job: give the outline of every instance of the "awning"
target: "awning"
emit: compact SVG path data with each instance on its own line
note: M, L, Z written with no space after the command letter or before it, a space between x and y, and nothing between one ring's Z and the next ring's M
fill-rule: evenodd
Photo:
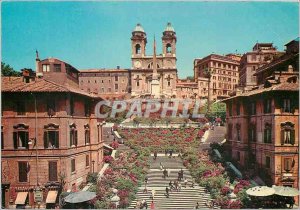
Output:
M114 131L115 136L120 139L121 137L118 133L117 131Z
M216 156L220 159L222 159L222 157L220 153L217 149L212 150L215 152Z
M234 172L238 178L242 178L242 173L230 162L226 162L227 166L231 168Z
M114 150L114 148L106 144L103 144L104 147L110 150Z
M15 201L16 206L17 205L20 204L21 205L25 204L26 199L28 195L28 192L18 192L17 197Z
M91 200L95 198L96 197L96 193L95 192L83 191L78 191L80 192L76 192L72 193L65 197L65 202L72 203L79 203Z
M46 203L56 203L56 199L57 197L58 191L48 191L47 198L46 199Z

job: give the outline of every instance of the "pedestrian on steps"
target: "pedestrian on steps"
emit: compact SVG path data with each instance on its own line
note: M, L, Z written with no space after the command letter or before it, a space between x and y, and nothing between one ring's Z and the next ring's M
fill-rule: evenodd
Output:
M158 159L157 158L157 151L154 151L154 160Z
M195 209L199 209L200 207L199 202L197 202L195 208Z
M167 156L168 152L167 148L166 150L165 148L165 156Z
M164 167L160 161L160 170L163 170L164 168Z
M178 185L178 192L182 191L181 190L181 186L182 186L180 182Z
M150 209L155 209L154 201L152 200L150 207Z
M169 198L169 188L167 186L165 192L166 190L166 197Z
M170 177L171 170L169 169L167 169L167 176Z
M191 184L191 188L194 188L194 182L195 184L194 179L192 179Z
M153 188L151 192L152 196L152 203L153 201L154 200L156 191L155 191Z
M163 174L163 178L165 179L168 173L166 169L164 169Z
M188 184L188 181L186 177L184 180L184 187L186 188Z

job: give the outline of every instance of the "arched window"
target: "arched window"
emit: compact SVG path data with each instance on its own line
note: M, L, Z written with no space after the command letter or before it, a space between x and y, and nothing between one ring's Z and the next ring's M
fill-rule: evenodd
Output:
M290 144L294 145L295 143L295 133L294 124L290 122L284 122L286 123L281 123L281 142L282 146L284 144Z
M166 46L166 51L167 53L171 53L171 44L169 42Z
M141 52L141 48L140 44L136 44L135 48L135 52L136 54L140 54Z
M52 149L59 148L59 125L53 124L54 123L50 123L44 126L44 148L47 149Z

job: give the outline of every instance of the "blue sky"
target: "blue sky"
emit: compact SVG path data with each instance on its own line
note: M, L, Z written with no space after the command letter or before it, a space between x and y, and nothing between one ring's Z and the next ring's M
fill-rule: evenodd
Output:
M152 42L155 34L157 42L157 54L161 53L161 36L167 22L171 22L177 34L177 65L179 77L193 75L193 62L195 58L203 57L211 53L224 54L237 51L239 53L250 51L256 42L273 42L280 50L284 49L284 44L298 36L299 26L298 14L299 10L298 3L269 2L147 2L2 2L2 60L17 70L24 68L35 68L35 50L38 49L41 59L49 57L56 57L71 64L78 69L97 68L115 68L118 64L122 68L131 68L131 33L137 22L141 23L147 34L148 38L147 53L152 55Z

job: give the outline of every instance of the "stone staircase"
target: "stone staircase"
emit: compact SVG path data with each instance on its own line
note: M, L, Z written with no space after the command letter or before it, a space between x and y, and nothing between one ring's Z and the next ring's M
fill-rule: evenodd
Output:
M154 204L156 209L194 209L198 201L200 209L207 208L206 204L207 200L211 200L209 193L205 193L205 189L197 184L195 182L194 187L191 187L191 182L192 178L190 172L184 167L180 158L176 157L169 158L163 155L154 160L153 161L153 157L150 157L150 169L147 175L148 179L147 188L147 193L143 192L145 188L145 185L142 185L139 189L137 193L136 198L130 205L129 209L134 209L136 206L136 202L139 201L145 200L150 208L151 202L151 191L155 189ZM185 180L185 178L189 181L187 187L184 187L183 179L180 183L182 186L179 192L173 190L169 192L169 199L165 195L165 190L171 180L172 181L177 180L178 176L178 172L181 168L184 171L183 176ZM160 162L167 169L171 170L170 171L169 177L163 178L163 172L160 168Z
M102 136L105 144L110 145L114 140L114 136L111 131L111 127L103 127L103 134ZM119 151L130 151L131 149L127 146L123 144L119 144L119 147L116 149Z

